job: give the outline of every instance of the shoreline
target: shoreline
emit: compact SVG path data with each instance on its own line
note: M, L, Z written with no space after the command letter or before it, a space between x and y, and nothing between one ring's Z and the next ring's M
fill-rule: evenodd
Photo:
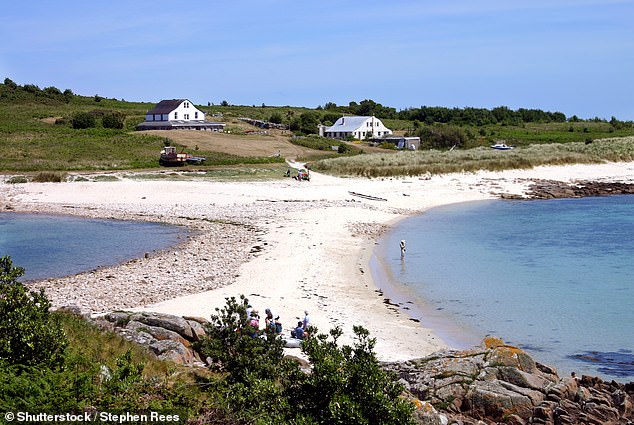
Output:
M387 236L381 235L376 244L369 264L375 284L388 304L396 306L404 313L422 326L430 328L445 344L451 350L467 350L480 343L482 339L473 337L474 332L452 321L450 316L439 312L429 304L428 300L398 281L387 263L387 252L385 244L381 244L381 240ZM391 223L386 233L392 232L395 227L412 216L405 216ZM423 215L429 210L438 207L432 207L415 215ZM407 261L407 253L404 260ZM466 201L470 202L480 202L478 201Z
M244 183L181 181L139 181L6 184L0 199L0 209L15 211L64 211L75 215L92 214L101 218L131 218L137 220L177 220L201 230L201 237L190 238L179 251L171 249L152 259L138 259L104 271L85 273L69 279L39 282L49 292L54 288L67 288L54 304L81 302L98 306L130 309L122 300L129 301L126 291L135 291L140 297L134 309L209 318L215 308L224 306L224 297L245 294L260 313L268 306L283 319L285 332L308 310L313 321L323 333L334 326L341 326L344 332L341 342L352 343L352 325L363 325L377 339L376 352L381 360L404 360L421 357L448 346L432 329L413 321L406 313L386 304L371 273L371 260L378 236L395 222L433 207L458 202L499 198L507 194L524 195L530 183L542 179L570 182L575 180L634 181L634 162L628 163L543 167L534 169L452 174L423 179L416 177L381 179L338 178L314 173L311 183L293 183L286 180ZM194 270L188 274L167 273L159 267L166 260L191 264ZM387 199L383 202L362 199L349 195L351 191ZM163 193L188 193L186 204L178 197L166 198ZM116 294L116 305L110 305L99 297ZM214 278L213 282L204 281L199 274ZM245 233L234 241L237 228ZM203 288L211 284L217 289Z

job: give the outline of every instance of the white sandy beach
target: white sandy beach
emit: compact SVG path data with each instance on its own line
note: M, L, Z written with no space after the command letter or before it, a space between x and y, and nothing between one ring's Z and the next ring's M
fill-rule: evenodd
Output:
M35 285L45 287L54 305L78 305L95 313L116 309L137 309L208 318L226 297L245 294L262 315L267 306L280 316L287 330L308 310L313 322L322 332L338 324L344 331L344 342L351 342L352 326L357 324L365 326L377 340L376 352L381 360L398 360L421 357L446 346L423 322L418 324L405 314L386 304L369 272L368 264L377 236L395 221L430 208L450 203L496 198L504 193L522 194L535 179L548 179L568 182L578 180L634 182L634 163L612 163L599 165L581 165L495 172L462 173L424 178L374 179L338 178L313 173L311 182L298 182L288 179L264 182L240 182L135 180L129 177L118 181L94 182L1 184L0 210L31 211L84 215L98 217L161 221L192 226L198 231L177 248L120 265L65 278L40 282ZM387 199L380 201L351 196L350 191Z

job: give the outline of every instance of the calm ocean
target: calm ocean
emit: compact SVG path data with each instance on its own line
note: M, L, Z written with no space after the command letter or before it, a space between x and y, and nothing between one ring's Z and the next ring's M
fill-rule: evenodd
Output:
M132 258L142 257L144 253L166 248L179 242L185 233L182 228L154 223L114 220L101 220L64 216L55 216L15 213L0 213L0 257L10 255L14 265L25 268L25 274L20 280L25 281L64 276L91 270L100 266L115 265Z
M463 348L477 343L489 333L527 350L540 362L556 366L562 376L573 371L621 381L634 381L634 196L626 196L538 201L489 201L460 204L437 208L401 222L379 242L374 260L376 270L384 270L392 283L385 292L425 325L433 328L454 347ZM405 259L400 259L399 242L406 239L407 249Z

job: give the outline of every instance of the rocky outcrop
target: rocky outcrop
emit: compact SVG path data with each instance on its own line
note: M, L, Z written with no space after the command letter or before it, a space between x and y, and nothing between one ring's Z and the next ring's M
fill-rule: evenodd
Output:
M439 352L424 358L403 362L385 363L383 367L394 372L407 391L404 395L416 406L415 419L421 425L444 425L448 424L475 425L504 423L519 425L536 424L559 425L567 424L616 425L632 424L634 420L634 383L624 384L604 381L595 377L559 377L555 369L537 362L520 348L508 345L498 338L486 337L480 346L468 350ZM204 324L209 323L204 318L184 317L155 313L137 313L120 311L109 313L96 321L103 327L110 329L139 344L145 346L160 359L191 366L205 366L204 362L192 348L192 343L205 336Z
M544 180L539 180L532 184L529 188L527 195L528 200L529 199L575 198L593 196L599 196L621 194L634 194L634 184L630 183L610 182L602 182L580 181L575 183L569 184L560 181Z
M580 379L572 377L560 378L555 369L535 362L527 353L496 338L489 337L484 340L481 346L469 350L441 352L418 360L385 364L386 368L395 372L408 391L420 401L430 403L436 410L431 410L427 406L423 423L437 423L476 424L508 423L513 424L627 424L634 420L634 383L624 385L615 382L607 383L598 378L584 377Z
M108 313L97 321L102 327L107 328L138 344L145 346L160 359L172 361L179 364L205 366L198 353L192 348L192 344L206 335L203 325L208 322L205 318L185 317L156 313L137 313L121 311Z

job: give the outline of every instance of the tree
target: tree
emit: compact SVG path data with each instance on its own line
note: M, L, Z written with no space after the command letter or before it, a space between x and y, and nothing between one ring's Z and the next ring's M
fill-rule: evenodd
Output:
M14 267L10 257L0 257L0 359L12 365L39 366L55 367L62 364L64 349L67 344L66 336L61 326L49 312L50 304L42 289L38 292L30 291L18 280L24 273L24 268Z
M319 114L315 112L305 112L300 114L299 121L300 119L299 129L302 133L307 134L314 134L318 132L319 118Z
M77 129L81 129L92 128L96 126L96 120L94 115L88 112L77 112L72 116L71 122L72 128Z
M18 86L15 82L8 78L5 78L4 81L4 85L14 90L18 88Z
M69 101L73 99L74 94L71 89L65 89L63 93L64 98L66 102L71 102Z

